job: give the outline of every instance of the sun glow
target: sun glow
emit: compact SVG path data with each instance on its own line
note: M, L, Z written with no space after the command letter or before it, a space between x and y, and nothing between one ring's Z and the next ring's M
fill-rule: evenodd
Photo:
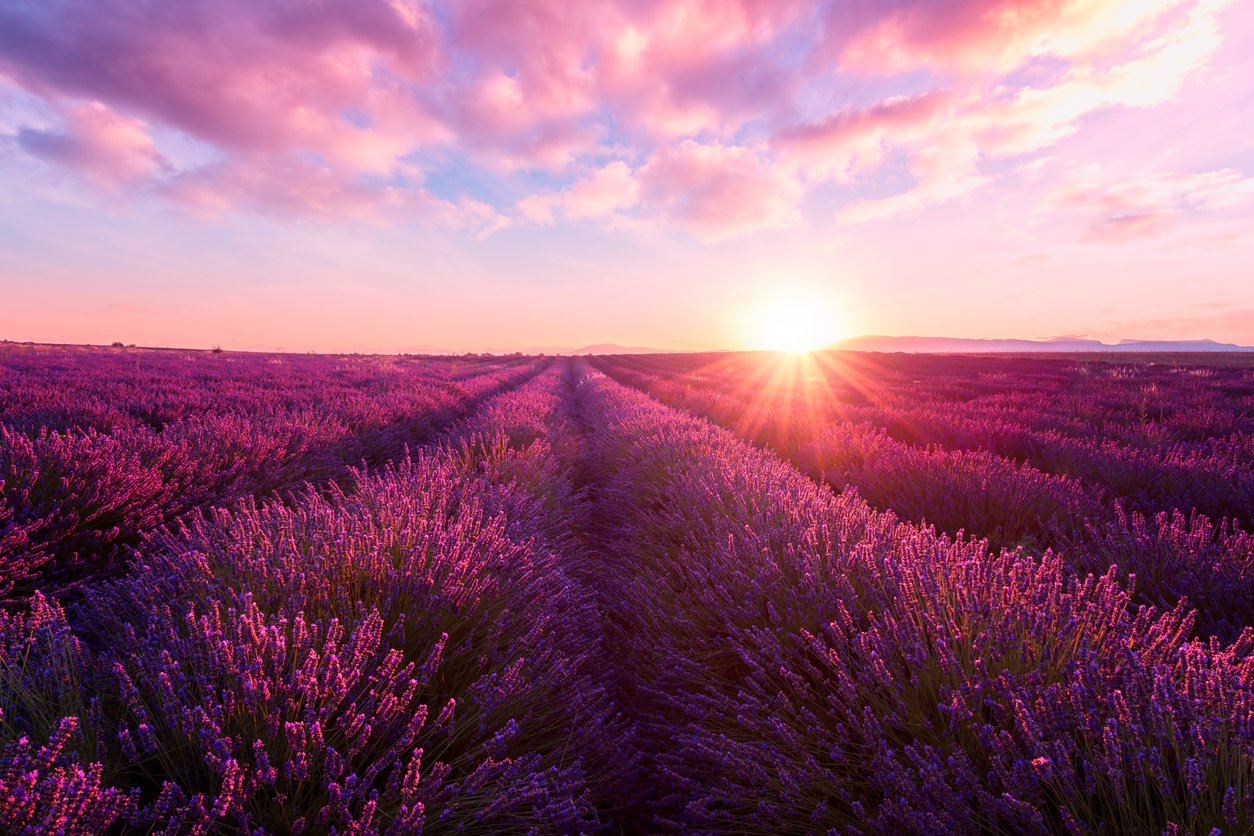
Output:
M843 328L831 305L816 297L796 294L774 298L755 311L755 343L758 348L780 352L803 353L813 351L840 339L843 334Z

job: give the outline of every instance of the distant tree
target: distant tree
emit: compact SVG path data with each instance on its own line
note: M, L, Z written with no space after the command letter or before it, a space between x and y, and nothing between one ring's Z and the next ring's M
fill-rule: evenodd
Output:
M111 345L111 347L125 347L125 344L121 341L114 341Z
M223 348L219 345L214 345L211 350L213 354L219 354L223 353Z

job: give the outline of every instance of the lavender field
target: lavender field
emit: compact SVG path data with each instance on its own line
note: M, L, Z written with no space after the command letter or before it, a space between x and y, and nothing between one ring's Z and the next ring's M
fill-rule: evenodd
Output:
M1182 355L925 356L826 352L557 357L302 355L3 344L0 363L0 833L1060 833L1241 834L1254 826L1254 357Z

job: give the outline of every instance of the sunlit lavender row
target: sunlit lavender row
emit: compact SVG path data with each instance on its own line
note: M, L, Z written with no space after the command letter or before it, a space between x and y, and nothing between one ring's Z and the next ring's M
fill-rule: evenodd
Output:
M1079 572L1135 574L1138 598L1168 609L1184 598L1197 607L1200 632L1233 638L1254 620L1254 369L1248 361L1177 356L1133 359L952 357L842 354L781 359L776 355L678 355L600 360L603 370L667 402L710 419L783 456L806 473L838 490L851 486L869 502L911 520L988 539L995 549L1020 547L1036 555L1050 548Z
M741 355L634 358L392 358L17 349L0 355L0 540L8 581L0 638L0 831L26 833L1245 833L1254 827L1254 629L1249 501L1254 380L1247 366L1120 361Z

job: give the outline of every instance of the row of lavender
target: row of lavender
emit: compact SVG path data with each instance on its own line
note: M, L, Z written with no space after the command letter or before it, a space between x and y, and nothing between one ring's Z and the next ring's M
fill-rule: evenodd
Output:
M613 358L615 369L682 385L709 410L718 411L725 400L748 402L758 411L835 420L883 431L889 438L915 445L987 451L1030 464L1048 473L1079 477L1102 486L1143 511L1175 509L1254 520L1254 373L1249 360L1238 357L1202 365L1195 357L1173 355L1168 359L1113 362L1098 358L987 357L827 353L784 360L764 354L642 356Z
M630 730L612 711L599 613L592 594L574 578L588 572L576 544L585 503L574 481L568 389L562 369L555 367L518 389L498 396L447 433L440 446L355 477L351 484L196 515L145 542L128 577L87 587L80 610L71 621L55 602L35 592L28 613L0 619L0 823L7 832L102 832L114 828L170 832L574 832L594 830L611 815L632 769Z
M1213 517L1233 517L1248 525L1254 520L1254 375L1248 361L1219 366L1145 360L1136 364L1114 364L1088 359L1058 367L1045 385L1033 385L1032 365L1062 365L1057 361L1027 362L1021 389L1012 366L1000 372L983 370L984 379L995 378L998 389L991 392L959 388L959 397L931 398L901 386L894 402L850 407L846 420L881 428L894 439L919 445L934 444L949 449L986 451L1029 464L1048 473L1077 477L1119 496L1126 505L1148 514L1163 510L1199 511Z
M872 510L853 494L834 495L780 461L706 422L670 410L593 372L579 386L602 501L613 510L606 549L607 634L620 668L633 672L630 700L640 726L637 739L654 779L644 791L662 824L708 832L868 833L1247 832L1254 824L1254 631L1230 646L1189 640L1190 614L1135 607L1115 574L1079 579L1057 559L1036 560L1017 553L987 554L980 543L955 541Z
M152 351L66 350L7 345L0 354L0 595L19 600L35 588L61 589L115 569L123 546L136 544L142 534L195 508L225 503L244 496L262 496L299 483L343 477L354 464L385 461L402 453L405 445L421 443L476 402L525 378L539 369L535 360L439 360L406 358L246 355Z
M86 346L64 347L6 343L0 349L1 386L0 423L35 436L41 431L92 430L103 433L146 426L158 430L206 411L254 415L317 408L330 401L337 419L383 426L388 415L398 416L407 390L416 379L427 386L452 389L487 372L534 363L532 358L266 354L155 349L115 349Z
M925 379L914 385L899 381L901 393L873 375L897 363L920 375L913 359L832 355L812 360L745 355L699 360L613 358L596 361L606 372L671 404L710 418L760 444L767 444L809 474L836 487L853 487L873 504L954 533L962 531L988 539L994 548L1023 546L1034 553L1051 548L1082 573L1103 573L1112 565L1137 578L1139 598L1169 608L1184 597L1199 608L1198 631L1231 638L1254 621L1254 538L1247 529L1249 513L1236 514L1238 522L1205 516L1204 509L1242 510L1254 500L1254 465L1234 459L1223 473L1194 471L1194 462L1174 461L1160 450L1133 449L1095 436L1085 439L1031 430L1035 403L1044 414L1054 409L1040 384L1041 364L1057 381L1068 378L1060 360L1023 359L932 358L927 361L949 375L950 364L973 374L972 390L993 386L974 372L1022 367L1026 391L1036 393L1002 420L1058 460L1090 462L1082 479L1061 466L1050 472L992 449L966 449L903 441L886 430L884 424L910 425L922 437L937 425L914 419L923 411L963 413L954 381ZM1179 366L1169 373L1147 363L1137 367L1120 366L1123 382L1107 379L1101 403L1133 402L1142 388L1137 369L1154 378L1173 373L1193 381L1192 366ZM1241 393L1254 387L1248 368L1232 367L1225 390L1229 408L1234 422L1247 421L1254 408ZM1161 394L1162 411L1193 391L1187 387ZM1148 470L1122 466L1136 457L1159 458ZM1102 369L1105 362L1068 360L1066 368ZM868 403L856 404L836 386L859 389ZM1193 504L1203 483L1214 502ZM974 438L983 427L995 438L996 430L972 417ZM950 394L932 404L924 399L940 389ZM1109 421L1134 419L1114 410ZM1238 433L1219 440L1234 445L1242 436ZM750 384L731 377L748 373Z

